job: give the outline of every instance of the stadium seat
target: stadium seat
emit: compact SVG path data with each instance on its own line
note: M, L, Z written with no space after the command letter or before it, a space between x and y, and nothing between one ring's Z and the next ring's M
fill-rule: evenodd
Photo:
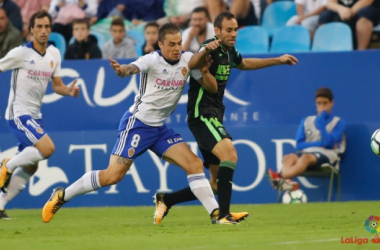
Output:
M330 179L329 184L329 189L327 199L328 203L332 201L332 193L334 186L334 179L336 175L337 182L336 187L337 185L337 201L341 201L341 187L340 168L340 164L342 157L343 157L346 150L346 136L344 133L342 141L340 144L339 153L339 160L334 166L328 163L322 164L320 168L310 168L298 176L303 177L324 178L328 178ZM283 191L278 191L278 204L279 202L280 204Z
M281 1L279 2L273 2L275 3L269 5L264 11L262 21L262 26L267 29L269 36L272 37L275 31L279 28L286 25L286 22L293 16L297 14L296 11L296 4L292 1Z
M311 51L315 52L328 51L349 51L353 50L352 32L349 26L346 24L338 22L332 22L334 23L329 23L322 26L317 29L314 36L313 45Z
M311 41L310 34L309 30L301 26L297 25L298 26L285 26L280 28L274 33L272 41L270 53L283 53L306 52L310 52Z
M61 55L61 56L63 59L65 54L66 48L66 42L63 36L59 33L55 32L51 32L49 38L49 42L54 42L56 48L60 51Z
M239 29L236 43L235 48L242 54L257 54L268 53L269 47L269 38L268 33L265 28L258 26L246 26L246 27Z
M139 31L133 30L128 30L127 33L127 35L135 39L136 43L135 48L138 57L142 56L142 46L145 42L145 38L143 33Z

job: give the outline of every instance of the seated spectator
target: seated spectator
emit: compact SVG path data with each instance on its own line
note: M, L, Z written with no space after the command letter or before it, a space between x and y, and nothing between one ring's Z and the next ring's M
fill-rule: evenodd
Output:
M53 18L53 22L52 31L57 32L63 35L68 45L73 33L72 26L72 21L76 19L81 19L86 17L90 18L96 15L98 4L98 0L52 0L50 5L49 12Z
M111 17L113 18L118 17L124 17L125 19L126 13L126 0L101 0L98 7L96 16L95 16L90 19L90 23L91 25L104 18Z
M339 21L344 22L351 26L351 28L353 31L355 47L359 50L363 50L367 48L369 44L372 31L374 26L377 26L380 22L380 4L378 0L355 0L349 1L327 0L327 10L321 13L319 21L320 25L331 22L335 22Z
M158 23L161 25L166 22L169 22L174 24L178 26L182 29L187 29L190 16L190 15L194 8L201 7L205 5L205 0L194 0L190 1L186 0L164 0L164 4L165 18L158 20ZM222 1L224 0L219 0Z
M92 35L90 35L89 22L85 19L79 19L73 21L73 35L75 39L74 43L68 46L65 55L65 59L89 59L102 58L102 53L97 44L97 39Z
M23 39L20 31L12 25L8 18L4 9L4 8L0 7L0 58L2 58L12 49L23 44Z
M132 37L126 36L126 31L123 18L115 18L111 24L110 31L112 38L104 44L103 53L103 58L107 59L110 57L114 59L127 58L136 58L137 54L135 50L135 46L136 42Z
M280 190L295 190L299 188L299 183L288 180L302 173L308 168L320 168L323 163L328 163L334 166L339 161L339 148L344 136L345 122L339 117L332 114L332 108L334 104L332 91L327 88L321 88L316 91L315 98L317 111L317 115L309 116L302 120L297 132L296 141L296 153L288 154L283 157L283 168L281 172L277 173L268 168L267 176L273 187Z
M21 33L23 26L23 24L20 9L18 5L12 1L10 0L0 0L0 7L2 7L5 11L8 17L13 26L17 28Z
M326 8L326 1L324 0L295 0L296 5L297 15L294 16L290 18L286 24L288 26L297 25L301 25L309 30L311 34L311 36L313 36L315 31L317 28L319 24L319 14L323 12Z
M158 33L159 25L155 22L149 22L145 25L144 32L145 42L142 46L142 53L143 55L148 54L152 52L160 49L158 45Z
M20 7L22 18L23 24L23 28L22 33L24 38L28 37L29 31L29 21L32 15L36 12L40 10L44 10L47 11L49 10L50 2L52 0L12 0Z
M210 23L209 15L207 9L203 7L198 7L193 10L191 15L190 22L190 27L186 29L183 33L182 37L183 45L183 50L192 52L197 53L202 43L206 40L211 38L215 36L214 27L212 23Z

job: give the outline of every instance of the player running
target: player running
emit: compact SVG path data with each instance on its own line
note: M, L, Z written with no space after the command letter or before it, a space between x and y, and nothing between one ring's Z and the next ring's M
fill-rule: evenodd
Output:
M203 60L203 67L198 70L189 72L188 63L193 54L189 52L182 52L182 38L180 28L170 23L162 26L159 30L159 43L160 51L156 51L142 57L128 65L122 65L110 58L111 66L119 77L124 77L140 73L140 87L134 103L122 117L119 126L119 134L111 155L108 168L104 170L88 172L67 188L56 188L44 207L42 213L43 222L49 222L61 206L76 196L90 192L106 186L115 184L121 181L135 159L149 149L169 163L179 166L186 172L190 190L201 202L213 219L218 213L218 204L213 194L210 184L206 178L203 169L201 160L193 153L180 135L164 124L164 120L173 112L181 96L190 73L201 85L216 84L215 80L208 71L211 61ZM159 225L165 215L165 211L157 207L154 223ZM208 49L216 48L217 43L209 43Z
M189 68L194 69L199 68L202 62L207 56L211 56L213 62L209 69L210 73L214 76L217 81L217 85L211 91L206 89L191 78L190 81L190 88L188 94L188 125L197 142L204 159L204 166L209 169L211 186L217 192L220 211L218 219L216 223L225 224L235 224L249 215L247 212L237 213L230 213L230 204L232 189L232 181L237 162L237 152L232 142L232 138L223 125L223 119L225 107L223 103L223 97L227 82L232 68L237 68L241 70L252 70L282 64L294 65L299 62L296 58L290 55L286 55L276 58L260 59L252 58L244 59L241 55L234 47L238 31L238 24L233 14L229 10L219 14L214 20L215 37L204 42L201 47L198 53L193 56L189 63ZM188 188L186 188L173 193L157 193L156 196L166 208L166 215L171 206L182 202L194 200L194 196ZM206 45L217 42L219 46L215 49L211 49Z
M9 218L5 211L5 205L24 189L26 184L30 178L38 169L38 162L51 156L55 150L54 144L44 128L42 121L42 115L40 111L43 97L49 82L52 78L52 83L53 91L61 95L70 95L76 98L79 94L79 88L75 86L76 80L68 88L62 81L60 73L61 67L61 56L59 50L48 43L48 39L51 32L51 25L52 17L45 11L39 11L32 15L29 25L29 30L33 37L33 41L12 50L3 58L0 61L0 72L12 69L11 87L8 104L5 116L10 130L14 134L18 141L18 146L19 153L11 159L4 159L1 164L0 181L0 218L5 219Z

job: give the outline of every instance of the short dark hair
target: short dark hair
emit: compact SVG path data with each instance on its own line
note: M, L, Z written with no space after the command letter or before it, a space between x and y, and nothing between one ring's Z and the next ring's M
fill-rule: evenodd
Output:
M148 27L157 27L155 28L159 29L159 24L158 23L154 21L150 21L149 23L148 21L144 28L145 31Z
M333 101L333 95L332 91L328 88L324 87L322 87L318 89L317 90L315 94L315 98L322 97L324 97L330 100L331 101Z
M234 19L236 19L234 15L234 14L229 11L225 11L221 12L215 19L214 22L214 27L219 27L217 28L222 29L222 21L225 19L229 20Z
M122 26L124 30L125 28L125 26L124 19L120 17L116 17L118 18L113 19L111 23L111 27L114 26Z
M197 8L193 9L192 13L199 13L204 12L207 18L210 19L209 13L207 9L204 7L195 7Z
M161 42L163 42L164 38L165 38L166 34L172 34L181 33L181 31L177 25L170 23L166 23L160 28L159 29L159 39L157 39Z
M41 18L48 17L50 23L50 27L52 23L52 18L50 14L46 11L45 10L41 10L39 11L38 11L32 15L29 21L29 31L32 27L33 29L35 24L35 19L39 19Z
M74 28L75 23L76 24L86 24L88 30L90 29L90 25L88 19L84 18L80 19L77 19L73 20L72 24Z

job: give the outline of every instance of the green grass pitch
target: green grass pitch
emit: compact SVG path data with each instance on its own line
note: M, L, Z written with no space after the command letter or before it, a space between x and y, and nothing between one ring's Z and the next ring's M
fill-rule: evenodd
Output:
M181 206L173 207L161 226L154 225L152 216L154 211L154 207L113 207L91 208L71 208L63 207L56 215L50 223L46 224L41 221L41 210L29 210L13 209L7 210L9 216L14 218L10 220L0 220L0 249L9 250L20 249L25 250L91 249L155 249L252 249L351 249L379 249L380 244L375 244L370 241L375 237L365 230L364 222L371 215L380 215L380 202L342 202L340 203L315 203L299 204L233 205L231 211L248 211L250 215L247 220L242 222L238 225L212 225L206 211L200 206ZM341 243L341 238L356 237L369 238L369 243L362 245Z

